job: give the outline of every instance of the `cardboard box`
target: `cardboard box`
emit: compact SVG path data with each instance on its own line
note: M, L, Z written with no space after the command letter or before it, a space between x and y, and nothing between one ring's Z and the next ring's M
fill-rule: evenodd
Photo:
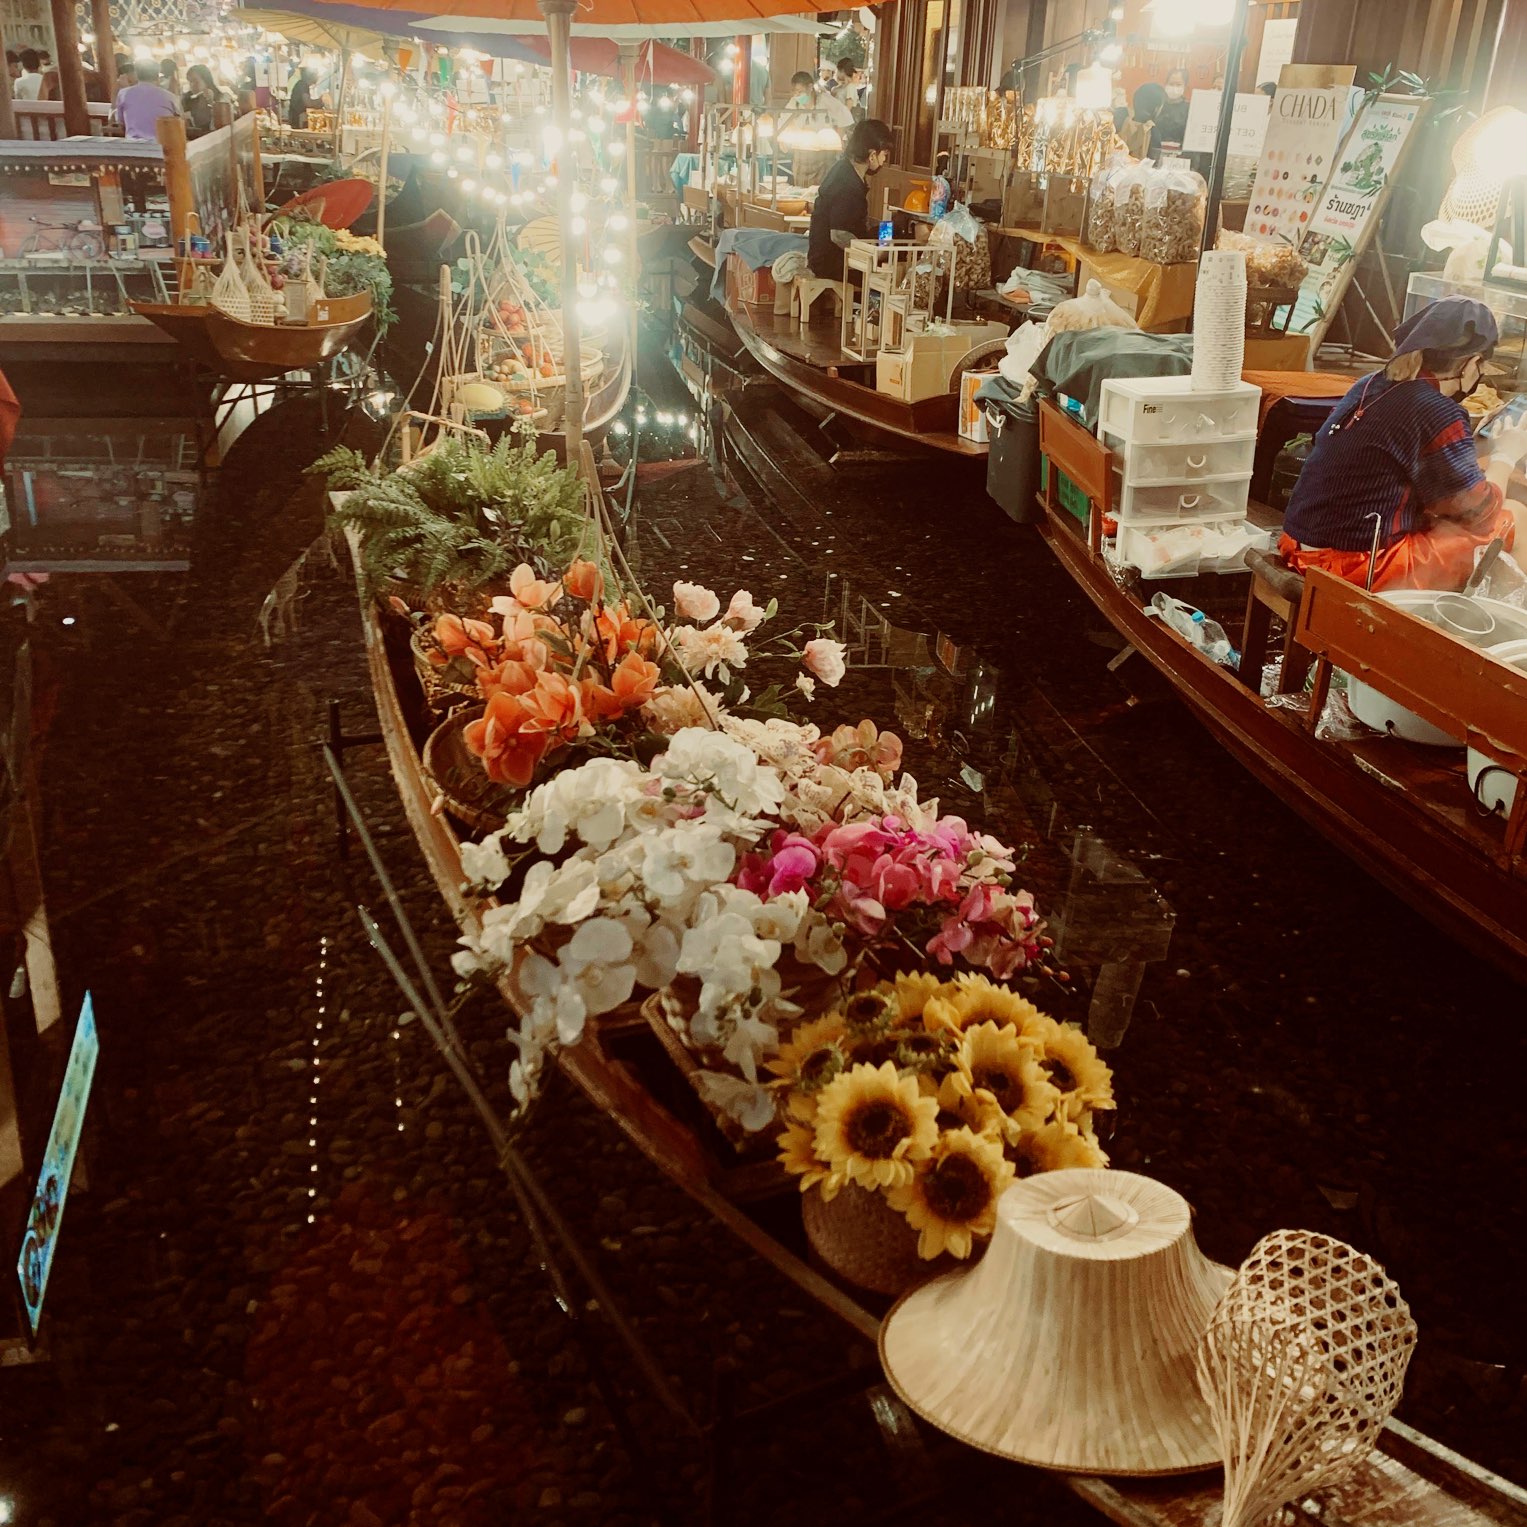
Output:
M985 444L989 443L988 425L984 406L975 400L975 394L982 384L992 376L990 371L965 371L961 377L958 416L960 437L976 443Z
M1044 214L1044 186L1042 177L1031 171L1016 171L1008 183L1003 196L1002 227L1039 227Z
M920 332L906 334L903 348L896 350L881 349L876 357L876 386L878 391L910 403L926 398L946 395L951 391L950 378L953 370L971 349L986 342L1008 337L1008 325L1001 323L959 322L952 333Z
M1084 177L1051 175L1046 178L1043 209L1040 224L1042 232L1080 237L1084 224L1089 181Z
M747 305L772 307L775 301L775 285L770 267L766 266L751 270L742 259L734 254L727 257L726 290L728 301Z

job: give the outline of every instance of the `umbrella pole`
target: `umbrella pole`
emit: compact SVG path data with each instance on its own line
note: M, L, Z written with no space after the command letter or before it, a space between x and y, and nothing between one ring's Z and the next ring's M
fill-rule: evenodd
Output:
M548 27L551 60L552 116L558 139L556 200L563 254L562 327L565 382L564 436L567 465L577 467L581 462L584 406L580 326L578 321L577 244L572 232L573 158L570 140L571 110L570 21L578 0L537 0Z
M630 105L625 124L625 167L627 212L626 255L631 285L630 302L630 364L635 367L638 342L638 264L636 219L637 187L635 121L638 83L638 49L636 44L627 43L620 46L623 84Z
M334 141L333 153L336 163L342 163L343 117L349 80L350 64L349 49L341 47L340 75L336 93Z
M390 142L390 123L392 100L396 88L390 78L382 84L382 115L380 147L376 238L385 255L385 228Z

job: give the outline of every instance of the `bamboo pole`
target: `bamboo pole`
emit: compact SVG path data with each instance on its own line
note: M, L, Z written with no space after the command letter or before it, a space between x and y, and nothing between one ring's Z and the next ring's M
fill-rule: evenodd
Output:
M635 366L638 341L638 264L636 218L637 190L635 127L638 78L638 46L633 43L621 43L620 59L625 90L630 106L625 122L626 198L627 207L626 251L630 280L630 316L629 331L630 363Z
M579 0L538 0L539 8L547 23L550 43L552 102L552 120L558 135L556 199L563 254L562 326L565 385L564 443L566 464L573 467L581 457L584 405L577 279L578 246L572 231L572 199L575 175L570 139L571 103L570 23Z
M350 73L350 53L348 48L341 47L341 57L340 74L337 88L334 115L334 139L333 152L336 163L342 162L342 144L344 112Z

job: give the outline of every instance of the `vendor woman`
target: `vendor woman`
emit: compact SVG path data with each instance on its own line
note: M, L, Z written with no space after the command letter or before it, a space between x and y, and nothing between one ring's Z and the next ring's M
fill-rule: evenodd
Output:
M1374 588L1461 588L1473 570L1476 549L1499 535L1510 549L1523 506L1505 503L1504 488L1527 443L1515 435L1499 439L1487 466L1481 469L1469 415L1460 402L1476 388L1499 334L1492 313L1478 301L1451 296L1433 303L1399 327L1395 354L1383 369L1360 379L1339 402L1321 428L1287 507L1280 549L1289 566L1301 572L1318 566L1354 583L1367 583L1371 558Z

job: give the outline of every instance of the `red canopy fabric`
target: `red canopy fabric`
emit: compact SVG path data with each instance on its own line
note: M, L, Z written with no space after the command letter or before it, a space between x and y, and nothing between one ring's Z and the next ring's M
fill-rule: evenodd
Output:
M650 26L669 35L683 35L687 24L737 20L739 35L748 33L746 22L782 15L819 14L843 8L840 4L825 4L820 0L583 0L571 19L581 26ZM452 0L449 14L509 21L543 23L546 19L536 0ZM418 12L420 0L365 0L368 9Z
M640 44L637 56L637 81L642 82L703 86L719 83L719 76L705 62L666 44L649 39ZM592 37L573 37L570 44L571 66L575 71L616 79L620 78L619 45L612 39ZM550 41L544 37L525 37L519 41L549 63L550 59Z
M0 371L0 470L4 465L5 459L14 437L21 413L20 404L4 373Z

